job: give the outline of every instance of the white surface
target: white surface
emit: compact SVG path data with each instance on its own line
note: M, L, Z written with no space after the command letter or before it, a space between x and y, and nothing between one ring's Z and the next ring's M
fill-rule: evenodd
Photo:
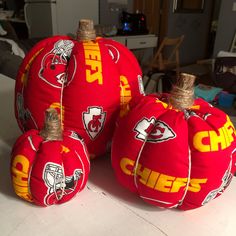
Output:
M8 78L0 75L0 181L0 235L17 236L19 235L30 236L46 235L71 236L101 236L111 236L115 235L120 236L130 236L134 235L157 236L161 235L176 236L184 235L191 236L232 236L236 235L236 177L222 196L214 200L203 207L195 210L185 212L176 210L166 210L157 208L147 204L133 194L122 188L116 181L108 157L92 161L91 166L91 172L87 186L81 193L69 202L65 204L46 208L37 207L18 198L12 190L9 172L10 158L11 148L15 140L20 134L14 116L13 108L14 80Z
M26 2L24 9L26 22L29 32L30 38L37 37L45 37L53 35L63 35L72 34L76 33L78 26L79 20L86 18L94 20L94 24L98 24L99 18L99 0L72 0L68 1L64 0L49 1L45 0L32 0Z

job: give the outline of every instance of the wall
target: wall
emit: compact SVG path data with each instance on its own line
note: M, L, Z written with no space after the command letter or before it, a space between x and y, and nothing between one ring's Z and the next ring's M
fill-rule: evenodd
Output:
M197 60L202 59L207 57L208 38L209 34L211 19L212 4L214 0L205 0L205 5L203 13L173 13L173 0L169 0L170 3L168 15L168 25L167 36L171 37L175 37L184 34L185 38L180 50L180 57L181 65L185 65L195 63ZM109 6L106 0L100 0L100 24L107 25L119 25L120 10L119 12L110 11ZM128 0L127 11L132 12L133 0ZM228 1L221 1L226 3Z
M232 41L234 35L236 31L236 11L232 11L233 2L235 2L235 0L222 0L220 12L219 17L218 27L216 35L214 50L214 55L215 57L220 50L228 51L230 48Z
M169 9L168 18L168 27L167 36L171 37L175 37L184 34L185 38L181 47L180 52L180 57L181 65L191 64L192 63L196 63L196 61L205 57L206 53L208 39L208 35L210 27L211 16L212 0L205 0L204 13L173 13L173 0L171 0Z
M100 21L99 21L101 25L115 25L118 27L119 27L120 15L122 11L121 7L117 12L115 8L113 9L110 8L111 5L108 4L107 0L100 0L99 17ZM133 0L127 0L128 3L125 9L123 10L125 10L132 13L133 5Z

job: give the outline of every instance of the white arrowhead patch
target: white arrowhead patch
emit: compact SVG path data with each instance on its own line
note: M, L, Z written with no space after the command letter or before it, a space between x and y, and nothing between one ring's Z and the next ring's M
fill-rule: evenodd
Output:
M106 112L103 112L103 111L102 107L88 107L87 112L83 112L83 118L84 126L86 130L87 133L91 139L95 139L103 129L106 117Z
M160 142L168 141L169 139L173 139L177 136L176 135L172 129L164 122L159 120L157 120L153 117L149 119L145 118L144 118L139 122L137 124L134 129L137 133L136 138L144 141L151 142L155 143Z

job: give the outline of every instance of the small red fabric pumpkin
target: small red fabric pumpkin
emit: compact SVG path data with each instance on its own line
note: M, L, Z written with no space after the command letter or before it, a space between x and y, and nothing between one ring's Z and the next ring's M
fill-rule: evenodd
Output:
M197 99L183 108L177 103L183 103L183 96L177 96L180 94L175 94L177 90L182 90L184 89L176 86L170 96L162 95L158 97L154 96L146 96L124 117L118 119L117 126L113 139L112 148L112 164L117 178L119 182L133 192L135 192L146 201L157 206L167 208L176 207L183 210L187 210L199 207L206 204L212 199L220 195L229 184L235 171L236 159L235 151L236 145L236 133L234 127L229 118L225 113L209 104L201 99ZM191 80L193 76L183 75L183 80ZM174 104L174 100L173 95L177 95L175 101L178 100L174 107L169 103ZM192 97L193 89L188 92Z
M26 200L42 206L47 206L55 204L60 204L68 201L84 188L87 181L90 168L89 157L85 145L80 137L73 131L64 131L61 139L60 129L58 133L58 115L56 109L48 109L46 113L46 125L42 131L40 132L34 129L28 131L19 137L14 146L12 151L11 172L13 187L17 195ZM57 122L56 129L54 128Z
M124 115L129 109L131 102L136 100L143 96L141 70L135 57L126 47L121 44L110 39L100 38L95 38L94 30L88 27L85 29L80 25L78 41L66 36L55 36L41 41L27 54L20 68L16 79L15 100L15 112L18 123L23 132L29 129L41 129L43 125L44 115L44 111L50 107L56 108L60 111L63 124L65 128L74 130L80 134L84 139L91 156L98 156L105 153L114 131L116 118L120 115ZM82 21L87 27L87 22ZM86 30L88 34L83 32Z

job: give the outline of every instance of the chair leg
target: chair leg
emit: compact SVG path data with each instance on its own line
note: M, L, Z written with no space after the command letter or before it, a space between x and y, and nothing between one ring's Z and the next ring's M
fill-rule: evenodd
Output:
M153 73L154 72L149 72L145 75L149 78L148 79L144 86L144 90L146 90L146 88L147 88L149 83L150 83Z
M144 86L144 90L146 90L146 88L147 88L149 83L151 79L151 77L148 77L148 79Z
M156 83L156 92L158 93L162 93L163 91L163 82L162 81L164 77L164 75L162 75L158 77Z
M165 78L165 74L162 72L151 72L153 73L149 73L146 75L148 78L144 86L145 92L147 92L148 88L149 85L151 81L154 81L155 82L154 91L152 92L157 92L161 93L163 90L163 81L162 83L164 76Z

